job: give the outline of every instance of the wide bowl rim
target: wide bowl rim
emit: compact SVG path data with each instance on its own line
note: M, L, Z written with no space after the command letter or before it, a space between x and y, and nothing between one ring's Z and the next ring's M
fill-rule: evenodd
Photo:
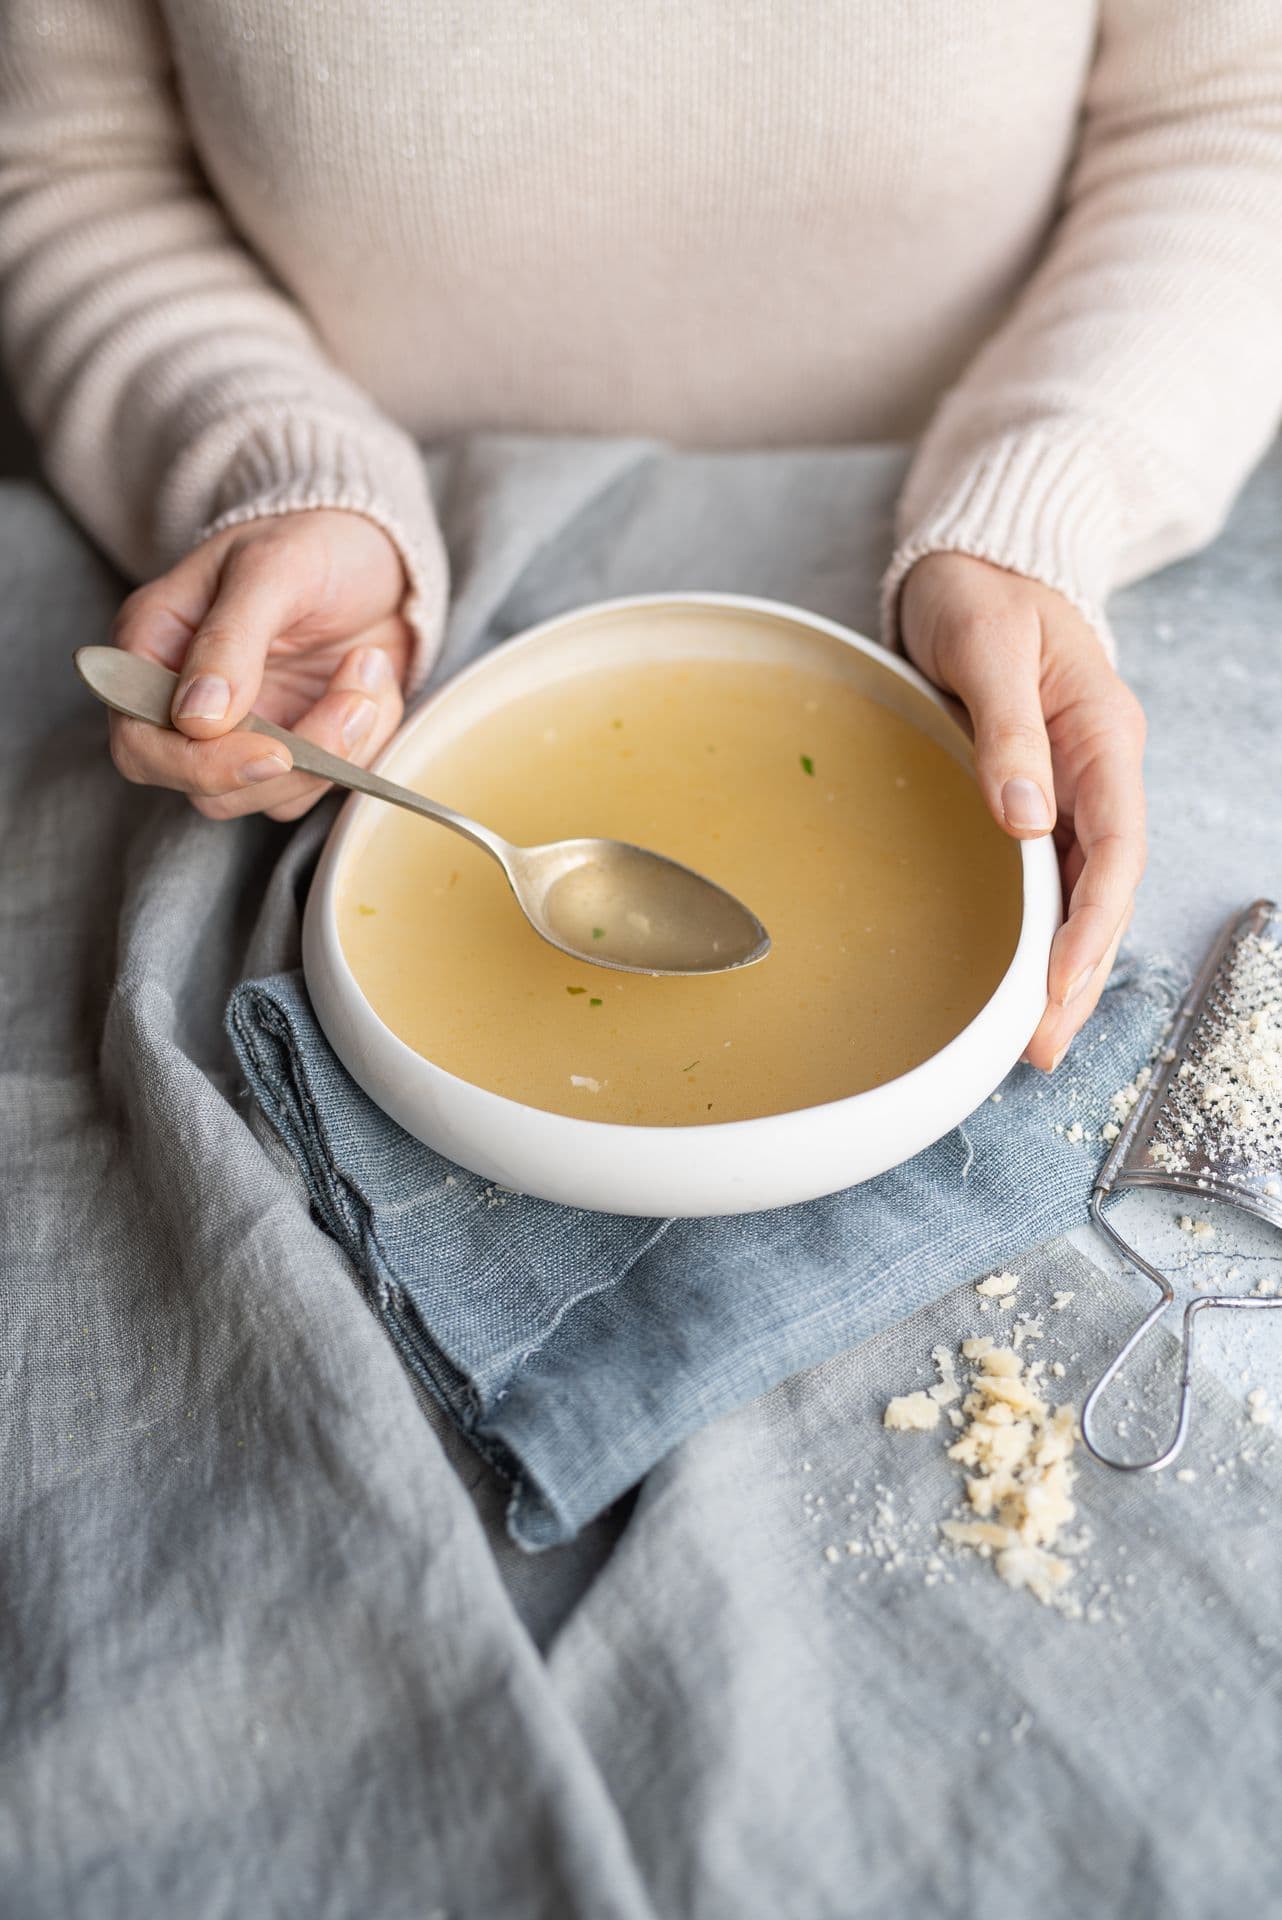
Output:
M341 809L321 852L304 912L303 961L308 990L322 1029L350 1074L388 1112L388 1066L420 1090L420 1099L395 1097L393 1117L414 1132L418 1128L404 1116L418 1105L436 1110L441 1099L470 1106L474 1124L537 1126L548 1148L572 1155L577 1148L623 1142L635 1156L695 1143L705 1157L719 1145L773 1137L781 1151L826 1125L839 1126L843 1116L868 1118L878 1107L897 1110L948 1077L952 1063L974 1052L977 1039L990 1027L997 1042L1014 985L1025 976L1034 948L1043 964L1061 908L1058 866L1050 836L1020 842L1022 907L1018 936L1007 969L979 1011L945 1045L906 1072L876 1086L838 1099L749 1118L680 1126L608 1121L562 1114L518 1101L455 1075L410 1047L380 1019L347 961L338 927L337 897L344 856L365 812L380 803L353 793ZM911 665L878 642L823 615L766 597L693 589L611 597L562 611L497 644L431 689L387 744L375 764L380 770L430 723L440 701L481 678L502 674L505 664L566 628L605 615L653 607L708 607L762 614L828 636L861 653L940 709L965 738L957 707ZM1014 1063L1033 1032L1031 1025L1011 1057L995 1061L991 1091ZM384 1064L372 1068L358 1029L364 1025Z

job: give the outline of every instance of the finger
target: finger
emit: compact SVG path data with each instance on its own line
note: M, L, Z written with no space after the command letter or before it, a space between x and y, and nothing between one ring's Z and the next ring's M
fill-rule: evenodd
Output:
M1053 943L1048 974L1048 991L1051 1001L1066 1009L1086 990L1131 908L1146 862L1145 803L1142 772L1142 718L1137 726L1125 708L1118 721L1098 737L1078 780L1074 819L1082 866L1071 892L1067 916Z
M323 695L291 730L301 737L354 764L369 764L396 730L404 708L398 677L385 649L379 646L361 646L348 652ZM294 770L287 777L208 799L196 799L197 808L209 817L227 819L262 810L278 821L300 818L328 789L331 782Z
M239 733L211 743L196 743L182 734L112 714L109 720L110 748L118 769L129 780L211 797L280 776L292 765L288 751L274 744L268 749L252 736ZM198 548L166 574L133 592L120 607L111 637L120 649L149 657L174 670L182 666L194 634L218 586L218 557Z
M135 590L123 601L113 624L111 642L122 650L145 655L176 672L181 666L194 634L217 588L218 559L204 548L198 548L165 574Z
M182 665L171 709L174 726L196 739L212 739L237 725L252 708L261 685L265 661L273 640L299 616L301 583L279 542L257 542L230 548L222 565L215 595L194 634Z
M1053 1003L1067 1009L1085 991L1124 920L1128 918L1144 864L1144 843L1141 835L1110 836L1087 849L1082 873L1070 899L1068 914L1053 943L1048 974L1048 994Z
M374 646L359 648L345 658L325 694L299 723L296 731L357 765L367 765L377 756L400 724L404 703L399 677L384 647ZM295 773L286 784L298 790L271 797L270 815L279 820L293 820L309 809L330 787L330 782Z
M1003 829L1020 840L1050 833L1055 821L1054 785L1050 746L1043 714L1040 682L1041 632L1033 622L970 621L959 626L937 651L937 660L950 688L965 703L973 726L977 778L988 806Z
M1132 916L1128 910L1116 931L1103 957L1086 986L1066 1008L1050 1000L1025 1055L1031 1064L1048 1073L1055 1071L1077 1034L1093 1012L1110 977L1120 943Z
M130 781L212 798L263 786L265 782L282 778L291 771L292 759L286 746L240 730L212 741L195 741L180 733L113 713L108 720L111 754L119 772Z

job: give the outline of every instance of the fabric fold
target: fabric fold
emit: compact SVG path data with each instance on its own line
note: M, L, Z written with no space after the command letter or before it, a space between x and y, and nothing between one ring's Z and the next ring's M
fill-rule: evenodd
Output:
M229 1002L227 1026L252 1094L300 1172L315 1217L345 1250L368 1298L405 1361L475 1448L512 1483L507 1525L515 1542L532 1552L567 1541L642 1478L678 1441L789 1377L842 1351L974 1276L1083 1221L1112 1097L1148 1058L1173 1009L1179 986L1161 966L1119 967L1090 1026L1053 1080L1019 1066L995 1098L932 1147L877 1179L804 1205L745 1216L665 1221L591 1213L508 1192L452 1164L399 1128L351 1081L318 1027L299 971L241 984Z

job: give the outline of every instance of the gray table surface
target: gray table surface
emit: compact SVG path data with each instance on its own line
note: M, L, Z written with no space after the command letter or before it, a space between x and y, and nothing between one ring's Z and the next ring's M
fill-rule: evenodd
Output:
M118 1002L164 1041L168 1096L215 1128L226 1154L210 1171L210 1229L244 1177L266 1194L263 1271L201 1261L172 1225L142 1261L128 1234L87 1262L76 1225L29 1219L20 1182L1 1196L29 1268L10 1387L15 1453L25 1440L41 1526L15 1535L46 1568L48 1587L13 1577L6 1630L25 1634L24 1746L11 1757L10 1842L36 1884L49 1885L29 1840L35 1808L76 1889L26 1912L255 1912L243 1879L328 1883L336 1903L279 1911L417 1913L429 1853L420 1815L447 1807L452 1890L477 1868L528 1893L503 1912L600 1915L597 1874L618 1884L624 1832L661 1913L784 1913L788 1887L824 1885L826 1914L1079 1912L1070 1866L1095 1912L1211 1913L1211 1887L1264 1912L1260 1861L1243 1863L1253 1817L1276 1820L1276 1440L1217 1486L1083 1473L1081 1495L1107 1577L1131 1557L1139 1580L1117 1636L1080 1640L976 1568L945 1587L886 1580L884 1592L828 1565L803 1496L894 1480L928 1532L950 1481L942 1458L920 1476L913 1442L880 1429L884 1397L920 1381L933 1339L973 1324L970 1288L708 1428L651 1474L630 1516L617 1512L568 1549L529 1559L506 1543L499 1487L437 1417L448 1470L351 1278L285 1181L265 1179L244 1128L224 1124L218 998L183 1008L175 1047L162 1003L137 1006ZM807 454L725 458L618 445L557 452L479 444L457 461L502 466L511 568L478 570L456 462L437 465L457 584L445 669L483 622L501 634L600 594L696 586L778 595L870 629L902 454ZM1224 915L1282 884L1280 457L1274 452L1210 552L1119 596L1112 611L1126 669L1149 709L1153 857L1132 938L1190 970ZM70 927L110 864L125 862L132 912L159 857L182 901L185 815L114 783L65 653L102 633L119 587L47 501L20 487L0 518L9 701L0 717L32 751L12 775L46 797L38 852L79 833L63 872L42 854L13 900L11 959L60 914ZM72 1181L81 1157L148 1191L143 1151L167 1152L164 1111L102 1112L94 1060L29 1117L43 1182ZM26 987L12 1065L47 1077L39 1018L70 1052L74 995L94 1014L126 931L103 921L96 951L60 954ZM1241 1395L1277 1362L1281 1316L1258 1315L1211 1342L1201 1447L1231 1452L1245 1434ZM192 922L219 980L258 910L248 890L277 858L274 829L197 836L241 917ZM1118 1289L1062 1246L1030 1259L1028 1288L1079 1287L1080 1331L1056 1325L1077 1394L1117 1320ZM576 1898L539 1897L523 1842L532 1755L572 1810ZM81 1373L90 1332L104 1343L90 1391L52 1450L47 1428ZM188 1512L197 1558L163 1539L134 1539L140 1516ZM1145 1228L1183 1262L1173 1203L1155 1202ZM1269 1245L1224 1227L1214 1265ZM547 1664L506 1620L495 1564ZM118 1013L110 1085L134 1087ZM328 1507L290 1477L296 1464L342 1496ZM344 1598L317 1626L317 1577ZM770 514L783 488L793 511L786 544ZM236 1442L233 1415L253 1441L269 1415L271 1447ZM174 1588L128 1578L173 1563ZM715 505L718 577L703 564ZM1189 1679L1173 1699L1162 1693L1167 1668ZM1066 1815L1085 1805L1090 1847ZM39 1433L21 1414L33 1381ZM9 1114L16 1167L29 1152ZM977 1774L973 1741L993 1735Z

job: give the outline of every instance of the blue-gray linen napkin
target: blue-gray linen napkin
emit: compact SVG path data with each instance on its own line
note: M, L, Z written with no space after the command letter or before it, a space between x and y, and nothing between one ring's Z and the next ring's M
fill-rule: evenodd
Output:
M231 998L227 1026L253 1095L299 1168L318 1221L343 1246L401 1355L479 1451L512 1482L507 1525L516 1543L533 1551L565 1542L632 1486L685 1435L766 1391L1083 1219L1113 1095L1143 1065L1170 1015L1176 990L1161 967L1121 964L1092 1021L1052 1081L1022 1066L967 1121L906 1164L828 1198L747 1216L665 1220L603 1215L509 1193L457 1167L403 1131L356 1086L323 1038L298 971L241 984Z

